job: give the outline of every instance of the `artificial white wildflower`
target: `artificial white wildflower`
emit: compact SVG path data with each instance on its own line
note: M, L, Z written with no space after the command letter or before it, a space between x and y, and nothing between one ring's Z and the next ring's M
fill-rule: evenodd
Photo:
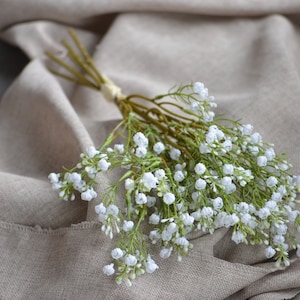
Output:
M111 254L112 258L117 260L123 257L124 255L124 251L122 249L118 248L114 248L111 252Z
M123 226L123 230L126 232L130 231L134 227L134 223L135 222L131 221L124 220Z
M248 225L250 224L252 220L252 216L248 213L240 213L240 220L243 224Z
M253 130L253 126L250 124L244 124L242 125L241 125L240 129L243 135L249 135L251 134Z
M232 235L231 239L237 244L244 242L245 238L245 237L241 231L237 230L238 231L235 231Z
M204 190L206 188L206 184L207 184L205 180L201 178L200 178L196 180L195 185L195 189L198 190Z
M276 253L276 251L273 247L269 246L265 249L265 256L268 258L272 258Z
M202 143L204 142L200 143L199 148L200 153L202 154L206 154L211 152L211 150L207 143Z
M125 181L125 189L130 191L134 190L135 184L134 180L129 178L128 177Z
M163 230L161 235L161 239L166 242L170 241L172 238L172 236L173 234L169 232L165 227L164 230Z
M108 276L110 276L114 274L115 272L114 268L114 264L112 263L108 265L105 265L103 268L103 273Z
M161 235L162 240L167 242L171 240L173 235L177 230L177 225L173 222L172 222L167 226L165 227Z
M267 150L266 148L265 155L265 156L269 162L270 161L273 160L275 157L275 152L273 148L268 148Z
M184 247L188 247L189 243L189 241L184 237L178 237L175 242L176 244Z
M239 204L235 204L234 207L235 208L237 212L245 214L249 212L249 204L245 202L240 202Z
M54 173L50 173L48 176L48 178L52 184L57 183L59 182L60 174Z
M215 221L214 219L216 227L216 228L225 227L229 227L230 225L229 226L229 221L228 221L230 217L226 212L223 211L219 212L215 217ZM193 214L192 214L193 216L195 215ZM195 219L197 220L196 217Z
M94 146L89 146L91 147L88 147L86 151L88 156L91 158L92 158L96 155L100 153Z
M186 163L181 163L183 164L176 164L175 167L175 171L183 171L186 166Z
M52 187L54 190L58 190L63 186L62 182L59 181L57 182L52 183Z
M230 194L234 192L235 192L236 188L235 184L233 183L232 182L232 178L228 176L224 176L221 180L221 182L220 182L224 189L225 193Z
M182 214L181 218L184 225L187 226L192 226L194 222L194 218L193 216L188 214L189 213L185 213L183 214Z
M161 237L161 235L158 229L156 229L151 231L150 230L149 237L149 238L152 242L154 245Z
M193 85L193 89L194 93L198 93L197 94L201 93L201 92L205 87L203 83L199 82L195 82Z
M146 269L147 274L148 273L152 273L159 268L158 266L153 259L149 256L148 257L148 258L146 262L144 262L144 265Z
M201 100L207 99L208 95L208 90L205 86L200 92L199 94L201 99L203 99Z
M146 204L147 202L147 196L143 193L138 193L135 198L135 202L139 205Z
M267 165L268 161L268 159L263 155L259 156L257 158L257 165L261 167L265 167Z
M300 186L300 175L296 176L295 174L292 178L293 180L293 184L297 186Z
M203 118L205 122L212 122L215 116L215 113L212 111L208 111L210 112L204 112L203 114Z
M210 133L216 136L215 137L214 139L219 141L223 139L225 136L224 132L218 128L219 127L215 125L211 125L208 130L208 133Z
M184 173L180 170L178 171L176 171L174 175L174 180L177 182L181 182L183 181L185 177Z
M270 208L264 207L262 208L257 211L257 215L262 219L266 219L271 213L269 209Z
M95 206L95 212L98 214L102 213L103 214L107 213L106 212L106 207L102 204L104 203L101 203Z
M257 156L259 152L259 148L256 146L249 146L248 148L250 152L253 156Z
M78 172L72 172L74 173L68 174L67 179L68 182L71 183L77 183L82 181L82 179L81 174L77 173Z
M201 211L199 208L198 210L191 213L191 216L195 219L193 220L199 221L202 215L201 216Z
M260 134L257 132L253 133L250 137L251 137L251 142L254 144L260 144L262 142L262 138Z
M271 177L267 178L266 183L268 187L272 187L276 186L276 185L278 182L277 178L273 176L269 176Z
M270 200L265 203L265 207L269 209L271 212L274 211L278 211L278 207L277 202L273 200Z
M156 198L153 196L147 196L147 203L146 204L148 208L149 206L149 208L154 206L156 203Z
M133 140L138 147L143 147L143 148L147 147L149 142L148 140L142 132L138 132L133 136Z
M86 182L82 180L80 181L74 182L73 185L74 189L80 192L84 192L86 188Z
M97 169L93 167L88 166L84 168L86 169L85 170L90 178L95 178L96 174L98 173Z
M278 235L280 234L273 236L273 241L274 245L279 245L284 243L285 239L283 235Z
M65 196L65 191L63 190L59 192L59 196L60 198L64 198Z
M222 209L223 205L223 201L221 197L217 197L217 198L211 200L212 203L215 210L219 210Z
M107 215L111 215L115 217L119 214L119 209L116 205L112 204L108 206L106 210L107 214Z
M290 222L294 222L296 218L300 213L298 210L293 210L289 205L285 205L284 208L285 208L288 219Z
M201 211L201 216L204 218L209 218L213 216L214 212L212 208L210 207L203 207Z
M118 153L119 154L123 154L124 152L124 144L115 144L114 147L114 151Z
M158 214L154 213L149 217L149 223L152 224L156 225L159 224L160 220L160 216Z
M289 169L289 166L285 163L279 163L278 166L280 170L285 171Z
M165 172L163 169L159 169L155 171L154 174L157 179L160 180L164 179L166 177Z
M145 189L149 191L154 188L156 188L157 182L158 184L158 180L151 172L147 172L145 173L144 173L140 181L142 185L143 185Z
M158 141L155 145L154 143L153 149L156 153L157 154L159 155L160 154L165 150L165 147L163 143L159 142Z
M142 147L137 147L135 151L135 155L139 158L144 158L147 154L147 149L148 148L144 147L140 146Z
M240 219L239 218L235 213L232 213L229 217L230 226L232 226L238 223Z
M169 192L170 193L166 193L163 197L163 200L165 204L170 205L173 203L174 203L175 199L175 195L174 194Z
M224 152L224 153L232 150L232 141L228 139L226 140L222 143L222 148L223 146L222 152Z
M172 248L162 248L159 255L160 255L160 257L164 259L169 258L172 252Z
M86 192L81 193L81 199L86 201L90 201L95 198L97 197L97 193L92 189L89 189L85 191Z
M231 183L232 185L232 178L228 176L224 176L221 180L221 185L225 187L230 185Z
M190 110L193 112L198 112L200 107L200 106L199 102L192 100L190 102Z
M184 207L184 203L182 202L180 202L176 204L176 207L178 211L182 211L182 210Z
M172 148L170 152L170 156L172 160L178 160L181 154L181 151L179 149L173 148Z
M271 195L271 200L278 202L282 200L282 196L283 196L281 193L277 192L273 192L272 197Z
M98 162L98 166L100 170L104 171L104 172L108 170L111 165L111 163L110 162L106 162L108 161L104 158L103 158Z
M223 167L223 173L226 175L233 175L234 171L234 166L231 164L225 164Z
M276 226L276 231L278 235L284 235L288 232L287 231L288 228L286 224L281 224Z
M206 135L206 141L208 144L212 144L217 140L217 136L215 132L211 131L209 131Z
M168 231L166 232L168 232L172 234L176 232L177 230L177 224L175 222L171 222L171 223L167 225L168 226L164 228Z
M125 264L128 266L132 266L136 265L138 261L136 256L135 256L131 254L127 254L125 257Z
M201 175L205 173L206 169L205 165L203 163L200 163L196 164L196 165L194 169L196 174Z

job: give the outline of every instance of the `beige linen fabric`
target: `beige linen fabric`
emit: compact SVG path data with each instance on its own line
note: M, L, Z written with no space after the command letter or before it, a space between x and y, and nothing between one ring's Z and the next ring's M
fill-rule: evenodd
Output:
M50 74L45 66L48 62L43 53L46 49L66 59L66 53L59 43L66 35L67 26L76 26L81 39L91 52L99 68L122 88L124 94L141 93L151 96L165 92L175 84L199 80L205 83L218 102L217 113L253 124L266 140L275 143L276 152L285 152L290 156L294 174L300 174L300 112L299 105L300 1L189 0L119 1L92 0L76 1L0 0L0 20L1 38L21 48L31 60L24 70L7 91L0 104L0 299L291 299L300 295L300 260L291 252L292 265L285 270L274 270L274 264L265 260L262 247L235 245L230 239L230 232L219 230L213 235L192 236L194 247L189 256L178 263L176 257L161 261L156 248L151 249L161 268L155 274L142 276L135 281L133 287L117 286L113 278L102 275L102 267L110 261L110 251L114 245L101 231L93 212L96 201L88 203L79 200L69 203L58 200L46 177L52 171L60 171L62 166L70 167L77 162L80 153L89 145L100 146L120 115L115 106L105 101L99 93L64 81ZM100 193L110 179L103 174L99 189Z

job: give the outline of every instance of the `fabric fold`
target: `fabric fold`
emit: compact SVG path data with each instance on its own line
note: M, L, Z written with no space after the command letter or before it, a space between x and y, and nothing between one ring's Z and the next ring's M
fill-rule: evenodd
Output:
M80 154L89 146L100 146L121 117L117 107L103 98L100 93L56 77L46 67L55 67L43 53L48 49L65 60L67 55L59 41L67 36L68 25L74 26L101 71L122 88L123 94L140 93L150 97L166 92L175 84L201 80L208 86L218 103L217 113L254 125L255 130L261 132L265 141L274 143L276 153L286 152L294 166L293 173L298 174L300 169L300 142L299 75L300 65L298 57L300 41L298 15L300 11L299 1L291 1L287 4L276 0L267 2L230 0L225 3L221 1L100 1L92 0L83 2L67 1L36 1L0 0L0 37L23 50L31 61L7 91L0 104L0 298L5 299L237 299L291 299L300 294L299 273L299 261L291 250L292 265L284 270L273 271L274 262L264 258L264 246L237 245L230 239L230 229L218 230L214 235L202 234L190 236L194 247L180 264L174 256L167 260L160 259L158 249L153 245L151 253L160 266L156 273L139 277L131 288L116 285L114 278L105 276L101 268L110 261L110 253L115 245L101 230L94 209L110 182L116 181L119 175L103 173L99 178L98 199L88 203L78 199L69 203L58 199L47 178L49 172L60 172L63 165L69 168L77 163ZM120 190L119 201L123 201Z

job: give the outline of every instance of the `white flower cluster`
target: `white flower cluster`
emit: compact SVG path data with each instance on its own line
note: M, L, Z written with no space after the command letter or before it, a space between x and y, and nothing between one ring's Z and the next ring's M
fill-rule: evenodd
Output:
M133 285L132 284L131 280L135 279L136 277L145 273L152 273L159 268L149 254L145 259L137 250L135 254L126 253L126 250L122 250L121 248L114 248L111 252L111 256L114 262L104 266L103 269L104 274L109 276L115 274L115 262L122 266L117 269L120 274L116 279L116 283L120 284L124 282L129 286Z
M98 196L93 187L96 175L100 172L106 172L110 168L111 164L108 160L108 156L105 154L101 154L94 146L90 146L87 150L87 154L81 154L82 161L75 167L80 171L75 172L73 169L68 172L64 173L64 177L59 173L50 173L48 177L52 185L53 189L59 190L59 197L64 200L75 200L75 191L81 192L81 199L86 201L90 201ZM116 145L116 152L119 153L118 145Z
M215 116L215 113L209 109L217 107L217 104L213 101L216 99L212 96L208 96L208 90L204 85L204 84L200 82L196 82L193 86L193 91L197 94L199 95L200 101L196 98L190 100L190 110L194 112L201 116L205 122L212 122Z
M126 125L128 135L124 144L116 144L111 148L112 140L111 136L98 151L92 146L81 157L81 162L74 168L62 174L51 173L49 177L54 189L58 189L60 198L67 200L74 200L76 191L80 193L81 199L89 201L98 196L94 189L97 174L116 168L122 168L125 174L115 182L101 198L102 202L95 207L103 232L111 238L117 233L120 238L117 246L111 253L112 261L102 269L106 275L116 274L117 283L125 282L129 285L137 275L153 272L159 268L151 257L149 244L161 244L160 258L168 258L176 251L179 261L192 247L187 234L196 230L212 233L220 227L232 228L232 241L236 243L246 243L266 245L265 253L267 259L274 258L278 264L289 265L288 252L293 247L300 254L299 245L291 237L287 227L293 225L300 227L300 214L296 207L296 196L300 189L300 177L289 174L291 166L281 155L276 155L272 145L264 143L260 134L253 131L253 125L243 125L233 120L229 128L214 121L214 113L209 110L216 106L204 85L198 82L178 90L175 96L184 103L189 105L192 116L198 116L199 120L192 120L187 126L183 122L164 127L167 132L158 132L154 124L144 124L135 113L129 113ZM124 203L119 203L116 198L118 188L125 189ZM192 91L188 94L184 91L188 88ZM148 235L148 243L143 240ZM173 134L172 139L166 134ZM148 225L142 226L145 221Z

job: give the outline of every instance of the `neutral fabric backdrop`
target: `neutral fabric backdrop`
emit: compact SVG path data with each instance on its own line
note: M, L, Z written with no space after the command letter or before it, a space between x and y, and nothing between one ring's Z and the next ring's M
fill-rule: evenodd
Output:
M189 256L178 263L176 257L161 261L155 247L152 255L161 267L155 274L142 276L135 281L133 287L117 286L113 279L102 274L102 267L108 262L113 243L102 234L93 212L97 200L90 204L79 200L70 203L58 200L47 179L49 172L59 172L62 166L70 167L77 162L80 153L91 145L100 146L120 115L114 104L106 102L99 93L67 82L50 74L45 65L49 63L44 53L46 49L65 59L66 54L59 41L67 36L67 27L74 27L102 71L120 86L125 94L140 93L151 96L168 91L174 84L198 81L204 82L218 102L217 113L254 125L266 141L274 142L276 152L288 153L295 174L300 174L300 111L299 106L300 84L300 5L300 1L192 0L113 1L97 0L80 1L70 0L0 0L0 38L24 51L30 61L6 92L0 104L0 299L238 299L291 299L300 295L300 260L291 252L292 265L284 270L274 270L274 263L264 260L263 248L233 244L230 239L230 232L219 230L213 235L193 236L194 247ZM109 179L103 175L99 189L100 195Z

